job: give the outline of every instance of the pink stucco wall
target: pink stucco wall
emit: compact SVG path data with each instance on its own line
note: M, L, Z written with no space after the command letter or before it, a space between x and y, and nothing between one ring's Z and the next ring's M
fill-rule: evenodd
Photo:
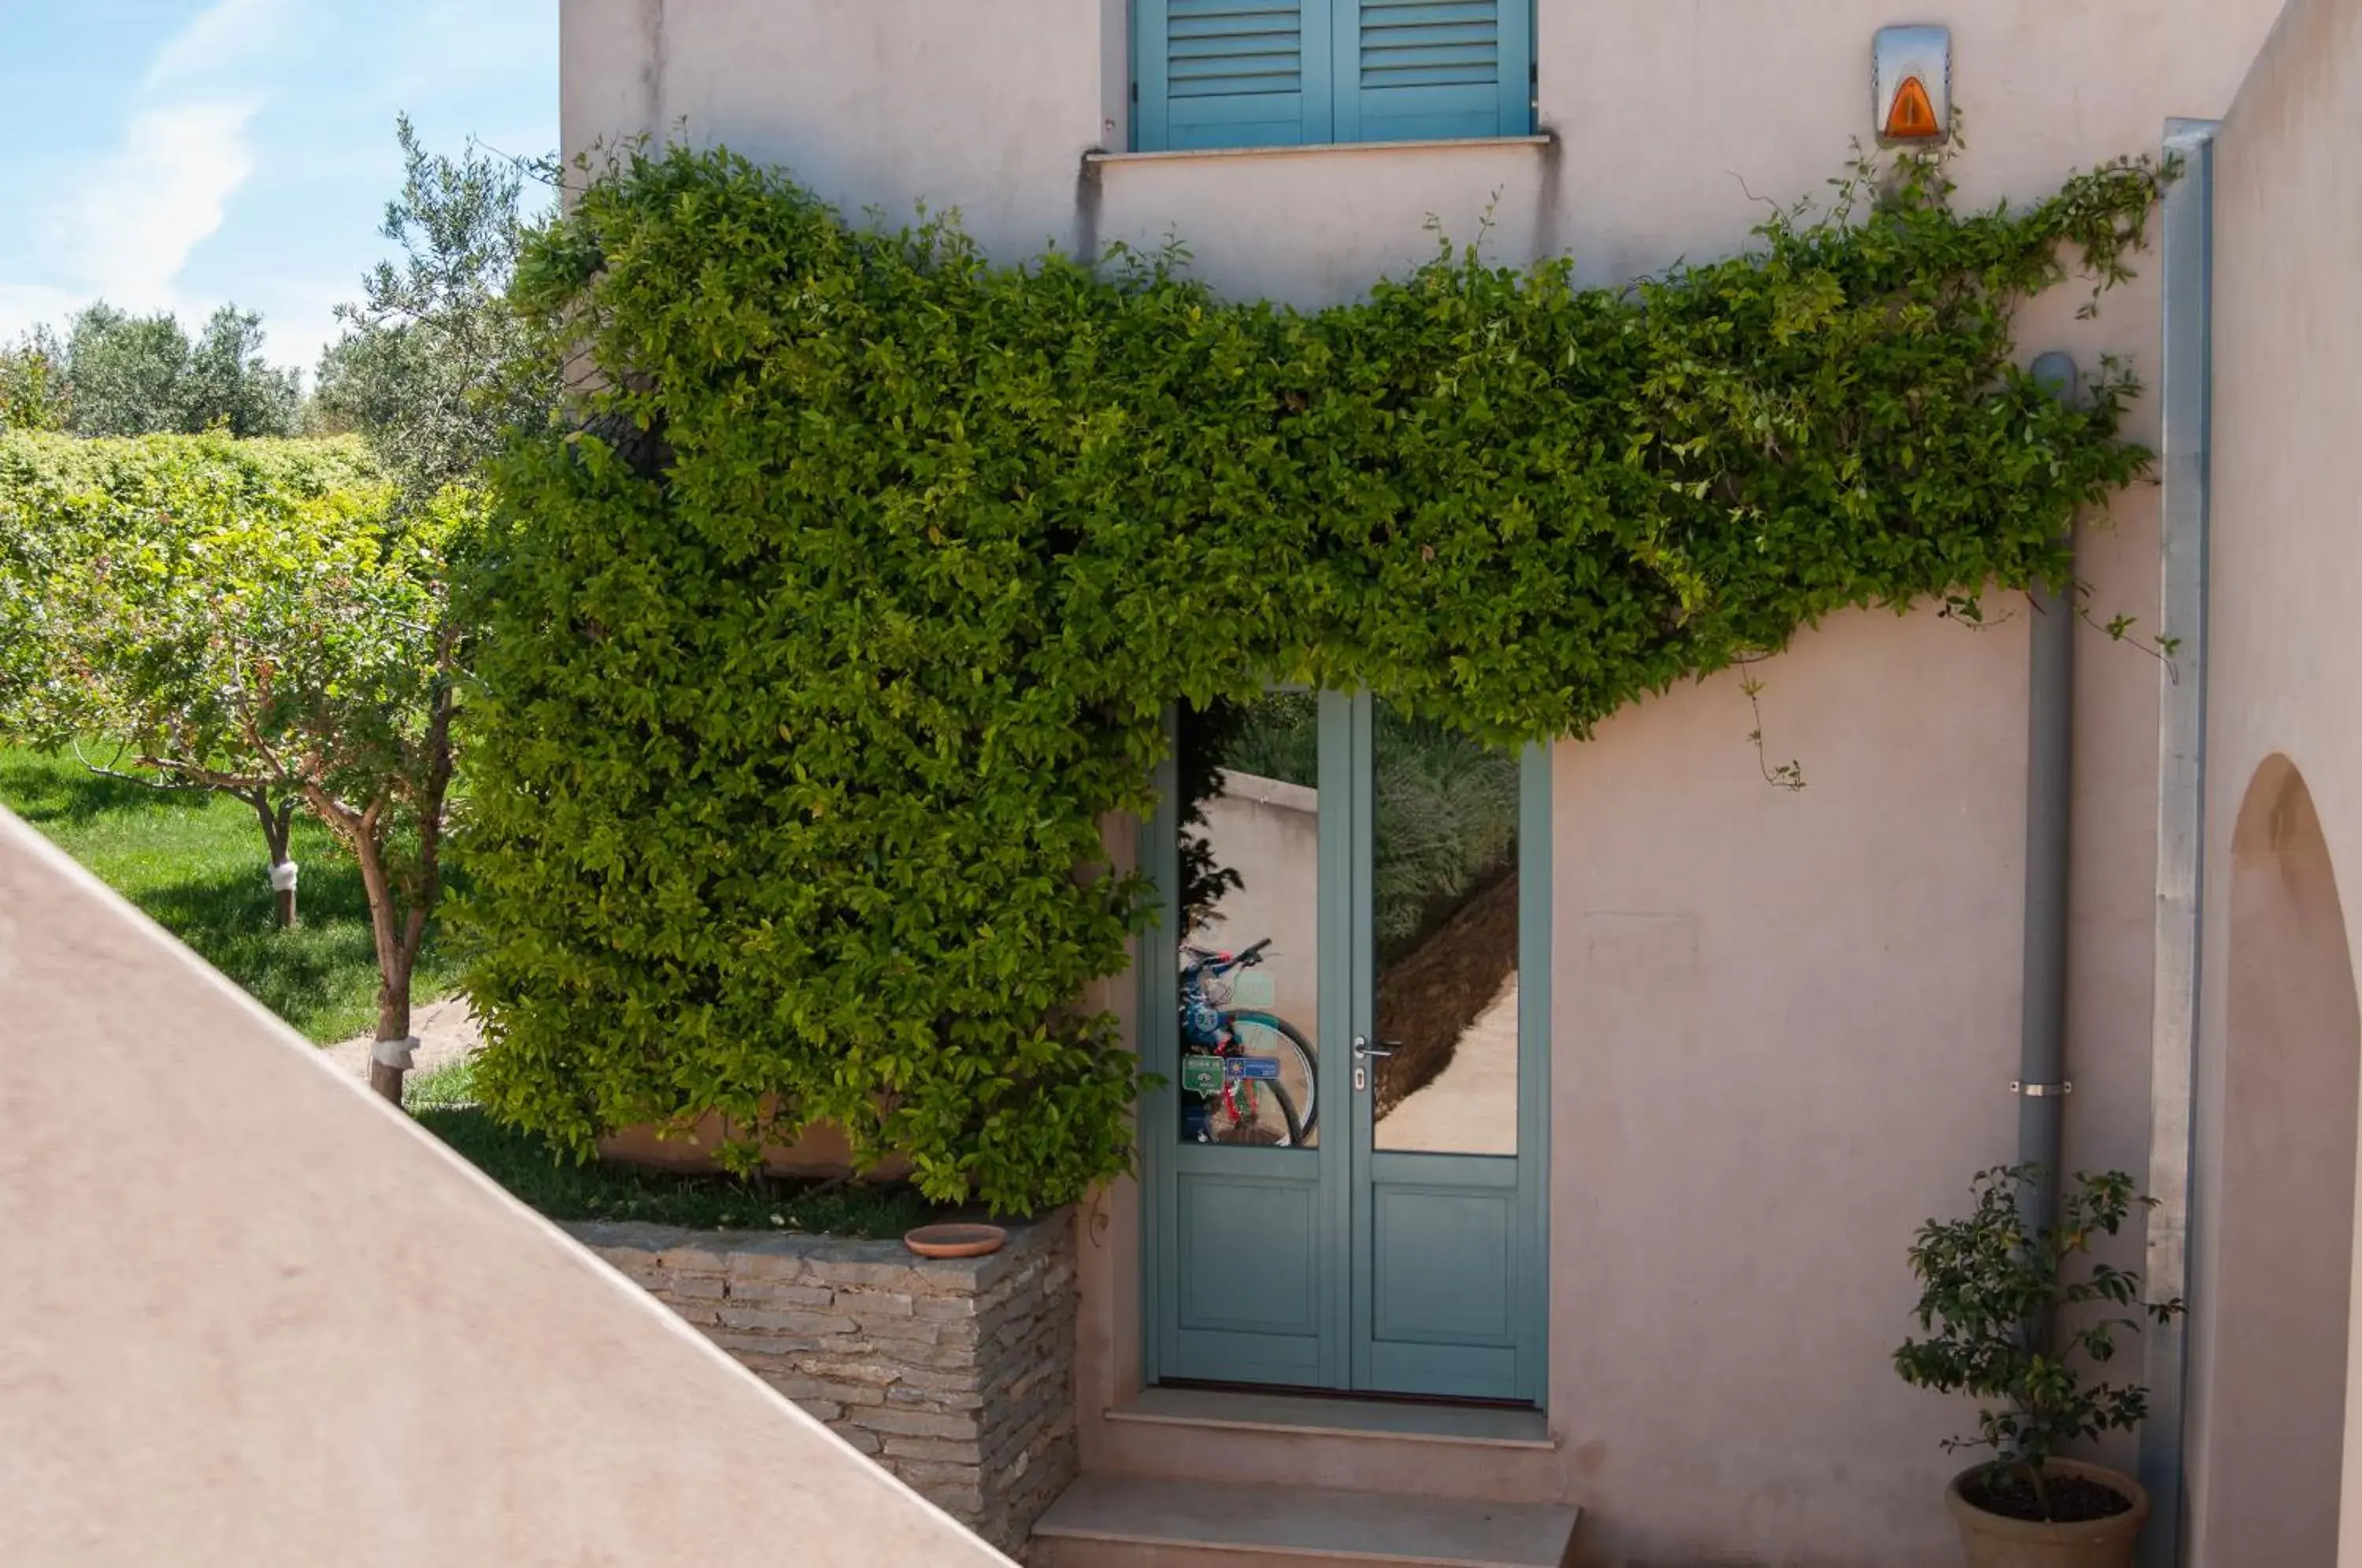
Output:
M2352 1053L2353 889L2362 885L2362 669L2343 654L2362 591L2362 315L2356 308L2355 259L2362 250L2362 7L2352 0L2295 0L2225 118L2216 150L2212 635L2204 925L2193 1227L2192 1528L2206 1563L2261 1562L2277 1547L2258 1534L2257 1476L2304 1490L2286 1505L2318 1522L2323 1431L2301 1397L2254 1419L2257 1388L2304 1389L2329 1375L2337 1360L2330 1329L2256 1297L2254 1273L2268 1267L2284 1291L2317 1296L2333 1287L2319 1268L2350 1269L2355 1170L2334 1151L2356 1117ZM2344 1505L2336 1561L2362 1563L2362 1355L2346 1354L2343 1401ZM2253 1114L2253 1084L2266 1092L2294 1058L2307 1081L2282 1096L2279 1116ZM2274 1180L2268 1154L2290 1141L2313 1154ZM2316 1527L2297 1561L2327 1562L2332 1530ZM2311 836L2318 849L2290 855L2283 845ZM2329 931L2343 887L2343 930Z
M1961 1203L1971 1171L2013 1156L2019 1000L2027 611L1981 633L1924 615L1840 617L1762 669L1768 744L1810 779L1801 795L1769 789L1745 739L1755 720L1731 679L1678 689L1557 753L1551 1420L1562 1447L1546 1455L1392 1457L1374 1444L1159 1434L1156 1452L1098 1417L1139 1383L1137 1193L1120 1183L1087 1216L1079 1399L1086 1464L1582 1502L1594 1561L1871 1563L1941 1560L1948 1529L1936 1497L1964 1410L1902 1386L1887 1365L1913 1297L1902 1253L1917 1220ZM2165 118L2224 113L2279 9L2279 0L1992 0L1904 15L1867 0L1540 0L1539 94L1552 143L1085 161L1086 149L1123 146L1118 0L1005 0L986 11L919 0L568 0L566 142L676 127L780 162L850 208L956 204L996 254L1178 236L1222 289L1319 304L1430 252L1429 216L1466 238L1489 216L1495 255L1572 250L1586 282L1604 282L1743 246L1763 206L1816 192L1868 132L1867 50L1876 26L1903 20L1948 23L1970 147L1957 166L1965 203L2038 196L2077 166L2158 147ZM2084 634L2079 655L2069 1133L2076 1165L2147 1168L2158 666L2144 653ZM2026 314L2023 346L2157 364L2158 292L2147 275L2081 323L2070 290ZM2083 536L2095 612L2156 619L2156 495L2137 489ZM2155 439L2155 408L2141 406L2134 433Z

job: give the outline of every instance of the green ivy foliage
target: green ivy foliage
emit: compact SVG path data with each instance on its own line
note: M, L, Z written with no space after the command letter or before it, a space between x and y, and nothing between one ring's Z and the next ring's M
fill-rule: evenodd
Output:
M1576 288L1565 261L1505 268L1454 248L1356 303L1312 314L1220 298L1165 257L991 266L950 221L885 234L855 227L787 178L721 151L630 155L527 249L514 293L531 321L596 375L583 429L523 440L502 468L509 518L471 714L473 993L492 1031L477 1082L497 1114L583 1151L606 1128L723 1113L738 1159L819 1118L849 1128L863 1156L904 1155L928 1192L1021 1211L1068 1199L1126 1165L1135 1067L1112 1018L1076 1004L1146 922L1144 889L1104 867L1108 814L1148 809L1167 705L1249 696L1272 679L1373 689L1408 713L1495 743L1576 734L1642 695L1774 649L1825 614L2063 579L2070 519L2141 473L2148 455L2117 437L2132 380L2114 368L2070 407L2015 367L2012 308L2080 268L2103 287L2125 276L2161 177L2147 163L2109 164L2023 210L1957 213L1939 165L1855 171L1828 206L1774 216L1749 253L1607 290Z

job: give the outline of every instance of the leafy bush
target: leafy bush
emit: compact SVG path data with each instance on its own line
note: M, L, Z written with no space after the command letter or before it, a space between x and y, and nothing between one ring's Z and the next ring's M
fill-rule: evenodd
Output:
M1899 1375L1914 1386L1989 1400L1980 1411L1979 1436L1946 1444L1992 1448L1995 1466L2026 1480L2042 1518L2052 1518L2045 1466L2070 1442L2136 1428L2147 1416L2147 1389L2139 1386L2088 1382L2073 1357L2101 1366L2113 1360L2118 1331L2139 1331L2138 1318L2123 1315L2140 1303L2140 1278L2103 1261L2090 1261L2081 1279L2069 1277L2070 1264L2087 1258L2095 1237L2116 1235L2138 1199L2132 1178L2125 1173L2079 1174L2062 1203L2058 1224L2043 1225L2025 1212L2025 1199L2036 1187L2037 1166L2019 1165L1980 1172L1974 1181L1975 1210L1959 1220L1928 1220L1910 1249L1911 1265L1923 1288L1916 1315L1926 1340L1906 1340L1893 1356ZM2054 1343L2057 1313L2097 1306L2103 1315L2077 1320ZM2147 1308L2154 1321L2168 1322L2182 1309L2179 1301Z
M1127 1164L1133 1067L1112 1018L1075 1005L1091 981L1119 972L1148 904L1137 880L1104 870L1106 814L1146 809L1167 704L1252 697L1272 680L1374 690L1407 713L1496 744L1581 733L1636 697L1780 646L1831 612L2065 580L2070 520L2143 471L2147 454L2116 440L2130 377L2105 374L2081 406L2056 402L2013 364L2014 303L2062 279L2068 248L2107 284L2139 241L2158 179L2147 165L2109 165L2021 212L1953 213L1940 168L1916 163L1874 204L1859 177L1827 219L1773 218L1754 252L1609 291L1576 289L1565 261L1504 269L1452 249L1360 303L1311 314L1218 297L1158 261L992 267L945 221L891 235L857 230L790 181L723 152L631 154L526 249L515 297L549 342L596 377L579 432L523 442L502 469L508 507L473 734L474 994L492 1026L478 1084L495 1112L585 1152L602 1128L723 1112L744 1132L735 1157L821 1117L846 1126L863 1154L905 1154L929 1193L1023 1210L1069 1198Z
M339 495L371 495L383 490L383 474L359 440L233 439L225 435L103 440L0 430L0 736L59 745L110 725L93 688L94 643L120 626L125 579L109 585L92 572L100 560L156 559L219 518L282 521Z
M456 489L396 519L393 487L381 479L337 483L375 470L354 445L251 450L248 444L201 437L67 445L50 437L1 436L0 449L0 730L55 746L96 735L152 779L232 793L256 808L270 829L274 863L286 848L286 801L299 801L353 854L365 886L380 974L379 1039L408 1038L412 980L441 887L440 845L455 760L450 731L467 628L452 597L457 566L481 537L480 502ZM381 1061L372 1080L398 1099L400 1070Z
M21 516L21 508L38 500L94 491L160 505L194 486L251 502L283 506L341 491L383 484L386 475L359 438L234 438L225 434L196 436L164 435L126 439L83 439L61 435L0 431L0 505Z

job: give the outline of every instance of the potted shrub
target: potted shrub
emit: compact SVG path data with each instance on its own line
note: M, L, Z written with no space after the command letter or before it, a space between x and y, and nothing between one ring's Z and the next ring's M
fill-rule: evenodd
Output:
M2026 1210L2037 1167L2022 1165L1981 1171L1974 1180L1975 1207L1966 1218L1926 1222L1910 1250L1910 1264L1923 1288L1915 1314L1926 1339L1908 1339L1893 1354L1897 1371L1910 1384L1982 1400L1978 1436L1948 1440L1947 1449L1990 1448L1993 1456L1954 1477L1945 1499L1961 1532L1969 1568L2130 1568L2149 1507L2146 1493L2134 1479L2103 1466L2060 1457L2063 1445L2136 1427L2147 1417L2147 1388L2098 1380L2098 1370L2113 1360L2119 1331L2139 1331L2140 1283L2136 1275L2088 1256L2095 1237L2115 1234L2135 1208L2148 1203L2124 1172L2075 1176L2053 1227L2029 1225ZM2182 1310L2178 1300L2145 1309L2159 1323Z

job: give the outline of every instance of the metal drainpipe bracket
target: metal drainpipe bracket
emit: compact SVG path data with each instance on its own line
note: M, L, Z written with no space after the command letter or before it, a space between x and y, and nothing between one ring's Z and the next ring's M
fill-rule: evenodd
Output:
M2019 1079L2011 1079L2008 1086L2010 1093L2029 1098L2064 1097L2072 1094L2074 1087L2071 1081L2057 1083L2027 1083Z

